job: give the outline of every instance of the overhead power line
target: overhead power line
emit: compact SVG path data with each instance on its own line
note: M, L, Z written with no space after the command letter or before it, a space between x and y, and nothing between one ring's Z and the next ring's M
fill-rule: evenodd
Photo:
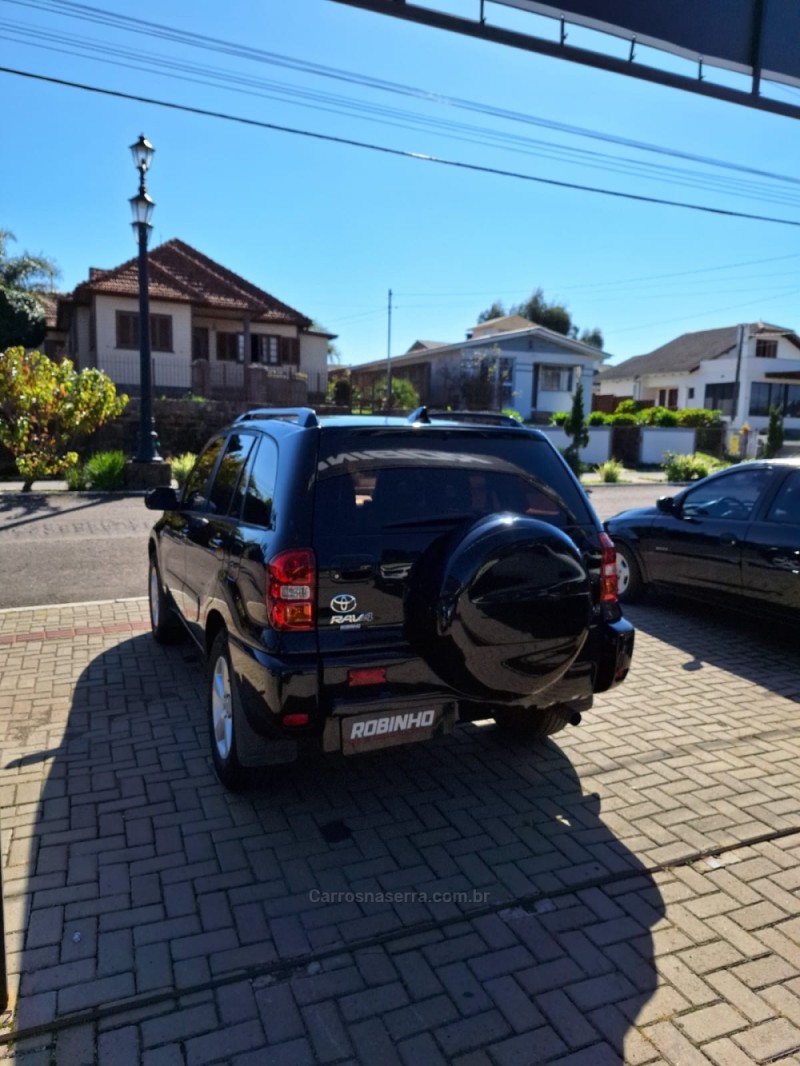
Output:
M88 58L120 68L126 68L211 87L218 86L237 93L286 102L293 105L336 114L353 115L362 120L416 131L427 129L445 137L486 147L493 145L507 151L547 158L591 168L729 195L795 207L800 206L800 192L745 178L694 170L552 142L515 133L429 116L405 110L241 73L134 49L117 47L106 41L98 41L0 19L0 30L7 39L30 44L47 51Z
M672 200L575 183L457 160L399 149L348 138L290 127L246 117L110 89L0 66L0 72L49 84L72 88L105 96L232 122L254 127L344 146L364 149L390 156L430 163L452 168L519 180L569 190L587 192L619 199L679 208L724 217L744 219L800 228L800 221Z
M131 16L119 14L71 0L4 0L12 4L207 51L215 52L337 81L378 90L448 107L462 109L574 136L582 137L704 165L748 174L793 185L800 185L800 176L775 173L740 163L734 163L568 124L455 96L448 95L309 61Z

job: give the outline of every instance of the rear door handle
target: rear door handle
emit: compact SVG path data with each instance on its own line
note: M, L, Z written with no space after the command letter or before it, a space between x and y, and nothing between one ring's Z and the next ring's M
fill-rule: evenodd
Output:
M724 534L720 534L719 541L723 544L734 546L738 545L740 543L739 538L732 534L726 533Z

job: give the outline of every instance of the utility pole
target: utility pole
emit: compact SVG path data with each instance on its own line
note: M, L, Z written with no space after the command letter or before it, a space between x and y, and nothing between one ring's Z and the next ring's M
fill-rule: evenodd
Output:
M386 408L387 412L391 412L392 406L392 382L391 359L391 334L392 312L392 290L388 289L388 322L387 345L387 361L386 380L387 384L386 393Z

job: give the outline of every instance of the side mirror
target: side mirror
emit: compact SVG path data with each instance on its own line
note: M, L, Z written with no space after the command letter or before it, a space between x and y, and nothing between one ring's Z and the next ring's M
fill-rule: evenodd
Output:
M162 512L177 510L179 505L178 495L175 489L165 486L160 486L148 491L144 496L145 505L148 509Z
M675 515L679 509L674 497L661 496L663 497L658 498L656 505L658 510L663 513Z

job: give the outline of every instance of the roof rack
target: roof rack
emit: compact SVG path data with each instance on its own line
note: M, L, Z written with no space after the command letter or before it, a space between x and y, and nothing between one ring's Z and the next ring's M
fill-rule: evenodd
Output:
M426 415L441 419L479 424L520 427L521 423L516 418L499 412L483 411L427 410L423 408Z
M313 408L255 408L245 412L235 419L236 423L253 420L265 419L271 419L289 421L294 420L300 428L314 427L319 425L316 413Z

